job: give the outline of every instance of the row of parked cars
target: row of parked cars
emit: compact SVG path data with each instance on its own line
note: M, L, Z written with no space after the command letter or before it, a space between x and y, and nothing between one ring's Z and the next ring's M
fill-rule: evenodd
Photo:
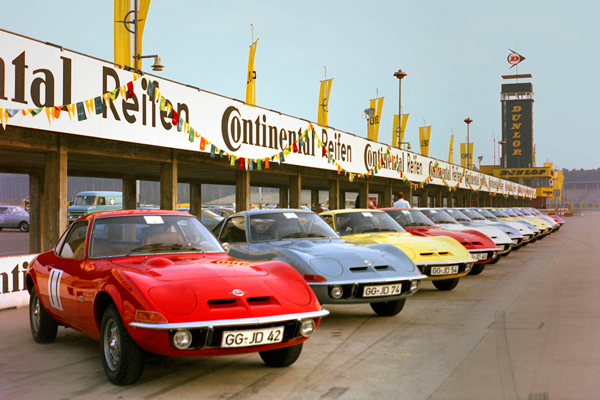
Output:
M322 304L368 304L377 315L390 317L398 314L424 281L430 281L440 291L454 290L463 276L481 274L485 267L559 229L564 221L557 217L548 217L531 208L492 209L477 208L459 209L389 209L331 210L318 214L302 209L279 209L257 210L228 214L210 230L195 217L184 212L157 210L117 210L84 215L72 223L52 250L36 257L27 269L26 282L30 295L29 318L33 338L40 343L53 342L59 325L72 328L100 341L104 369L109 381L119 385L133 384L142 375L146 354L153 353L169 356L209 356L258 352L267 365L279 367L291 365L298 359L304 342L315 332L322 318L329 314Z

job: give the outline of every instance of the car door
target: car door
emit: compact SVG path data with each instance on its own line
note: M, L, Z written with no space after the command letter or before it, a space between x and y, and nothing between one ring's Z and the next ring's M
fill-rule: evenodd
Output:
M8 207L0 207L0 228L5 228L9 227L8 222Z
M229 254L234 257L244 259L246 259L248 253L245 217L243 216L237 216L229 218L225 221L219 236L218 238L221 243L229 243L230 247Z
M84 221L80 221L72 225L64 240L60 242L55 251L48 261L46 267L49 271L48 284L48 293L50 305L53 313L57 314L68 324L80 330L81 325L76 288L81 278L81 273L85 259L86 240L88 225L88 220Z

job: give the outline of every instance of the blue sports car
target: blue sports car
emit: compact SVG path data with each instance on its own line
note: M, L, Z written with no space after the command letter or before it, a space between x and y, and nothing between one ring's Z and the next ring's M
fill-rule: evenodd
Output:
M341 238L315 213L298 209L277 209L275 210L254 210L237 213L228 217L214 228L213 232L220 242L229 244L231 256L252 261L265 260L280 260L286 262L299 271L313 290L321 304L330 303L339 304L368 303L377 314L383 316L397 315L403 308L406 298L418 290L420 280L425 278L406 254L396 247L388 244L358 245L346 242Z

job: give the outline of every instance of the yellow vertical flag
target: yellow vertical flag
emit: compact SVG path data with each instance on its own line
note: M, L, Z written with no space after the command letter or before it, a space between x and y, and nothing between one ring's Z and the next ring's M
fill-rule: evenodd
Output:
M142 47L142 39L149 9L150 4L151 0L140 0L138 14L139 12L139 16L138 29L139 29L138 36L138 52L141 56L143 54ZM138 62L138 67L141 71L142 67L142 62L141 58Z
M373 108L375 111L374 116L369 118L368 133L368 137L370 140L377 141L378 135L379 125L381 117L381 113L384 99L384 97L380 97L382 98L378 98L370 100L370 108Z
M254 69L254 65L256 49L257 43L259 39L258 39L250 45L248 68L247 75L246 98L246 103L254 105L256 104L256 72Z
M123 22L127 14L131 9L131 4L130 0L114 0L114 62L121 65L132 66L131 45L130 43L131 39L130 33L127 31Z
M419 127L419 132L420 146L421 154L425 156L428 156L428 152L430 140L431 126L426 126L422 127Z
M402 120L399 131L398 126L398 122L399 120L398 115L394 115L393 125L392 147L400 149L401 143L404 142L404 135L406 127L409 114L402 114Z
M470 168L473 164L472 162L473 158L473 143L469 143L469 150L468 155L467 153L466 144L467 143L462 143L460 144L461 154L461 166L466 168ZM467 163L467 155L469 159Z
M319 104L318 113L318 124L324 126L328 126L328 108L330 92L333 78L332 79L326 80L320 82Z
M448 161L451 165L453 162L453 142L454 136L452 133L449 148L449 154Z

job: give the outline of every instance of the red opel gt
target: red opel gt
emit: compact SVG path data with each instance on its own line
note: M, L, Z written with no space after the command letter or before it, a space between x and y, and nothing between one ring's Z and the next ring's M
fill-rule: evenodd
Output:
M100 342L104 370L109 380L118 385L133 384L143 373L146 352L169 356L211 356L258 352L267 365L280 367L291 365L299 357L303 343L314 331L328 311L322 309L310 287L296 270L282 262L249 262L233 259L196 217L181 212L154 210L107 211L88 215L74 222L62 236L54 249L36 257L27 269L26 282L30 297L29 313L32 336L37 343L49 343L55 339L59 325L72 328Z
M460 242L471 254L476 261L468 275L479 275L483 270L486 263L493 263L497 256L498 251L500 250L490 238L484 234L475 230L451 231L441 228L434 223L419 210L411 209L388 208L383 210L391 216L408 232L417 236L448 236Z

